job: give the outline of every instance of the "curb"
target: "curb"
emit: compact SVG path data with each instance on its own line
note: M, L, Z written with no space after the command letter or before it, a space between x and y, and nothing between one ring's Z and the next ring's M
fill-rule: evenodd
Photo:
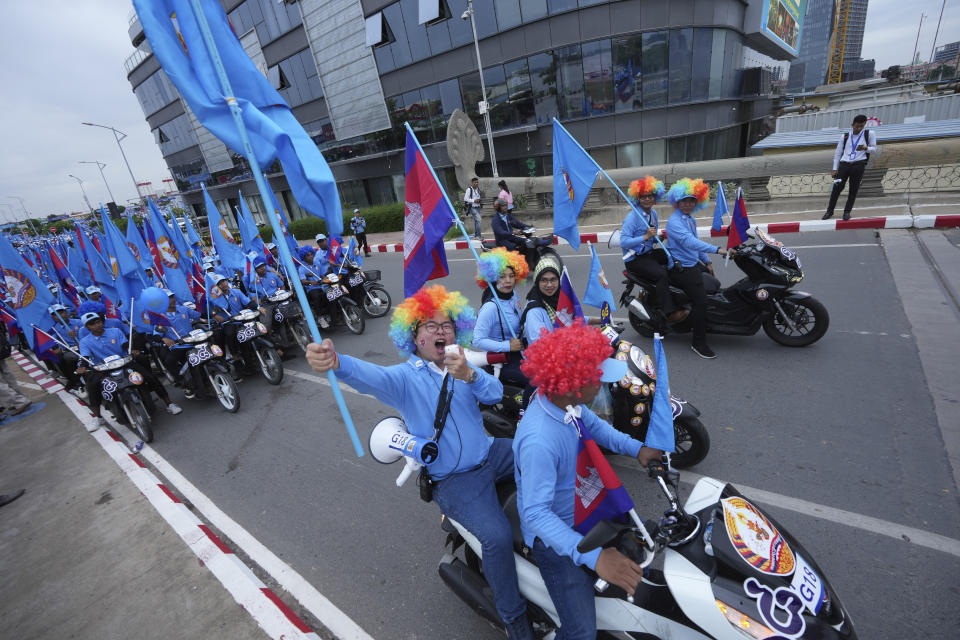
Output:
M275 640L288 639L319 640L320 636L254 574L214 532L179 500L173 492L150 471L111 428L102 428L90 434L197 557L201 564L210 570L240 606L249 613L264 632ZM92 415L83 403L14 348L11 358L32 378L50 394L55 394L84 426L92 422Z
M882 217L858 218L848 220L836 219L770 223L762 223L750 226L772 234L839 230L870 229L945 228L960 227L960 215L912 215ZM447 251L469 249L472 244L475 249L480 249L480 242L475 240L467 241L460 240L444 242L444 247ZM580 243L590 242L595 243L607 242L614 231L580 234ZM727 235L728 226L723 226L720 231L715 231L709 226L699 226L697 230L699 238L723 237ZM370 246L371 252L387 253L404 251L402 243L382 243ZM570 244L563 240L554 236L553 244Z

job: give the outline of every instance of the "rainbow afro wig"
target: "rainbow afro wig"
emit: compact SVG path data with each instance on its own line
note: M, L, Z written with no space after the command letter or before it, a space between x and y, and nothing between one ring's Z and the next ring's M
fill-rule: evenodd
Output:
M666 197L670 204L676 207L680 200L690 197L696 198L697 204L694 211L704 208L709 198L709 187L702 179L696 179L682 178L673 185L667 193Z
M487 288L490 283L495 283L503 274L508 267L512 269L517 280L524 280L529 273L529 268L525 258L516 251L510 251L502 247L498 247L479 256L477 282L481 289Z
M523 373L529 377L532 385L548 396L561 395L579 391L584 385L599 384L601 379L601 365L613 352L608 339L596 328L585 325L578 319L573 325L546 332L523 352L525 359L521 366Z
M446 313L455 325L457 343L466 348L471 344L473 329L476 323L476 316L473 308L469 306L468 301L463 295L455 291L448 292L442 285L434 285L421 289L398 305L393 312L389 332L390 337L398 351L405 356L412 355L416 350L414 339L416 328L421 324L430 320L437 311Z
M630 183L628 193L636 202L642 196L649 195L653 195L657 202L661 201L666 191L665 187L663 182L648 175L643 178Z

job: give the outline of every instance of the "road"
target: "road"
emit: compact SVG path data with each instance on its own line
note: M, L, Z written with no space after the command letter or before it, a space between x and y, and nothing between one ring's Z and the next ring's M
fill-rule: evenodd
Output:
M804 543L823 568L853 616L860 638L947 637L960 623L957 603L960 556L887 535L871 518L960 539L960 513L957 492L916 343L881 243L874 231L793 234L782 238L802 258L807 276L799 288L815 295L831 312L830 330L820 342L804 350L781 347L762 334L751 337L710 337L719 359L704 362L690 350L688 335L666 339L672 391L700 408L713 441L709 457L692 471L768 492L763 506ZM501 637L446 589L435 572L444 539L437 507L421 502L412 483L398 490L393 482L400 469L355 456L329 388L315 381L302 357L287 362L288 376L275 388L257 378L241 383L242 407L237 415L224 414L212 401L188 401L184 416L158 418L154 448L216 504L287 563L369 633L380 640ZM329 335L340 350L384 365L399 361L386 333L389 318L368 321L364 336L351 336L342 327ZM364 444L372 425L394 410L345 388L345 397ZM621 460L616 462L623 482L647 515L662 507L651 484ZM478 302L472 258L462 251L450 254L451 274L444 283ZM396 303L402 290L402 256L390 253L370 259L367 268L379 268ZM584 248L575 256L567 246L561 250L576 287L581 292L590 266ZM620 251L598 247L605 270L619 298ZM740 277L740 270L717 259L717 274L726 286ZM834 509L822 517L791 507L790 498ZM649 348L629 327L625 336Z

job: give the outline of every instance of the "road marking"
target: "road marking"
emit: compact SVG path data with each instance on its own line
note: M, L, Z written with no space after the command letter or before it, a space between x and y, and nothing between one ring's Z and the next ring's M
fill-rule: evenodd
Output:
M39 390L43 389L39 385L32 383L17 381L18 386L28 389L35 390Z
M840 333L857 335L874 336L888 336L895 335L885 332L859 331L836 330L835 333ZM912 337L910 334L902 333L897 335L898 337L906 339L910 339Z
M960 540L954 539L927 531L880 519L795 498L735 483L734 486L744 495L759 502L839 524L848 526L952 555L960 557ZM638 468L635 458L614 455L609 457L615 466L635 472ZM706 477L689 471L683 471L680 476L683 483L694 484Z

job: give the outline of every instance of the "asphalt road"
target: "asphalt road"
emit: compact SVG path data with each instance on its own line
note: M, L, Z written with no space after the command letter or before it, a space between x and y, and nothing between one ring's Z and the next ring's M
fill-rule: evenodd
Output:
M751 487L960 539L960 506L915 342L882 248L873 230L785 235L782 239L799 252L807 276L800 286L824 303L832 316L829 332L817 344L801 350L778 346L762 333L749 338L713 336L709 342L720 358L705 362L690 351L688 335L666 339L672 391L698 407L712 438L712 452L692 471ZM393 483L400 467L377 464L369 455L356 458L329 388L289 375L277 388L253 377L241 383L242 407L238 415L225 414L212 401L187 401L184 416L159 418L153 447L211 499L377 639L502 638L446 589L435 571L444 539L437 506L420 502L413 483L398 490ZM948 637L959 624L960 557L777 506L764 507L804 543L823 568L853 616L860 638ZM329 334L340 351L387 365L399 360L386 334L389 318L369 320L363 336L352 336L342 327ZM345 397L364 444L372 424L395 411L371 398L348 392ZM468 252L451 252L451 273L444 284L480 301ZM644 514L664 507L642 474L621 468L620 475ZM381 268L386 286L398 302L402 288L402 255L385 253L369 260L367 268ZM578 256L565 247L562 252L577 290L583 288L590 264L584 247ZM605 270L619 298L620 252L598 247ZM732 262L727 267L717 258L717 275L727 285L742 275ZM304 359L286 361L287 370L309 372ZM625 336L648 348L650 344L628 328Z

